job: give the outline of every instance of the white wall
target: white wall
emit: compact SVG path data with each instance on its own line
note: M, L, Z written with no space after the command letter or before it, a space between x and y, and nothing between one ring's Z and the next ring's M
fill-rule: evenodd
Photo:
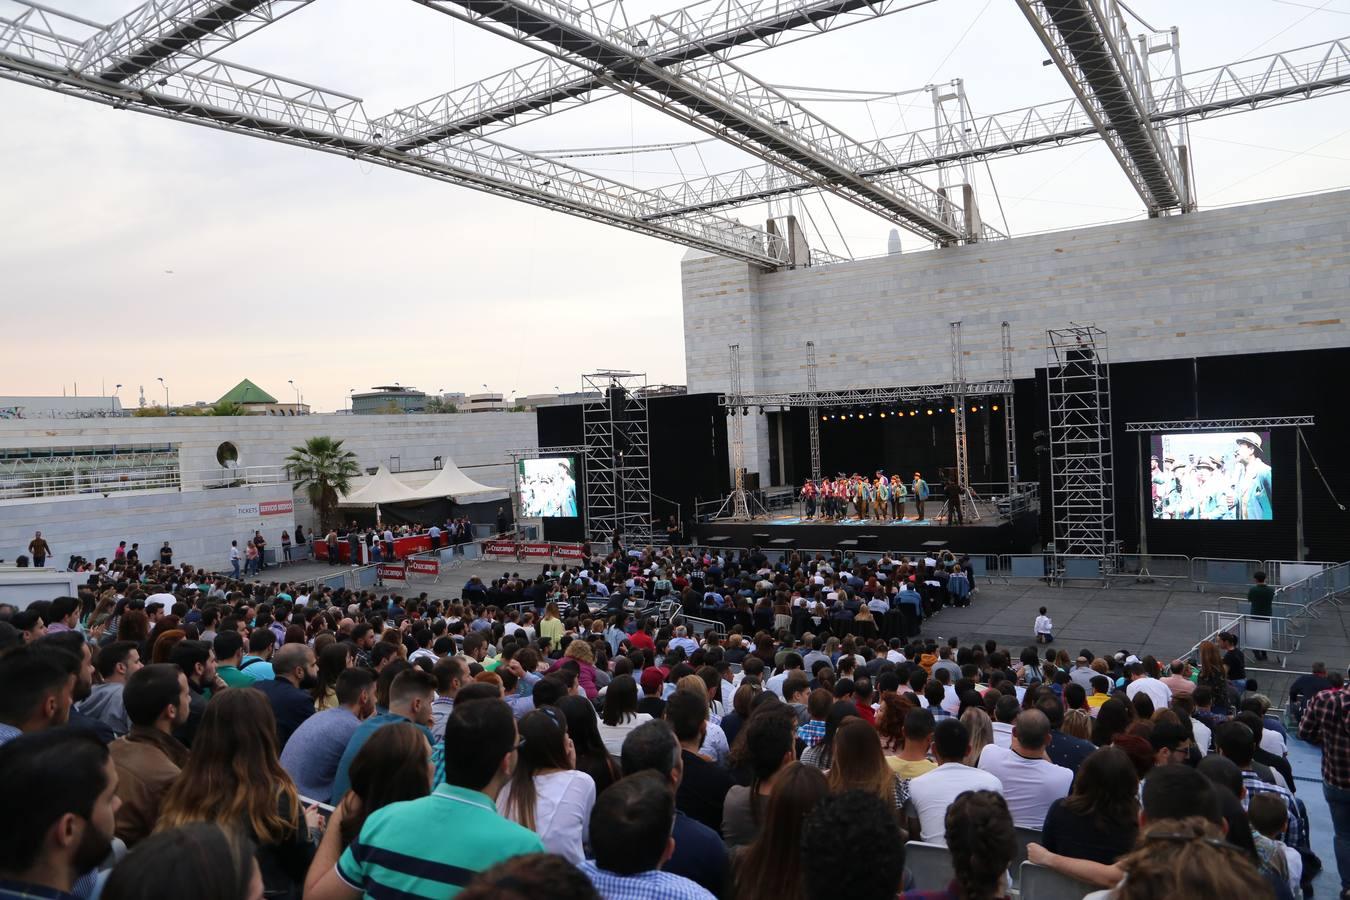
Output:
M805 340L816 341L820 390L942 383L950 379L950 321L962 320L966 378L974 380L1001 377L1000 322L1011 322L1015 377L1028 377L1045 364L1046 330L1075 322L1096 324L1107 331L1110 360L1116 362L1350 346L1350 190L1233 208L892 256L832 266L765 273L741 262L690 252L682 265L687 379L690 392L728 390L728 344L740 342L745 392L805 390ZM748 468L767 471L767 417L746 418Z
M216 448L226 440L237 446L240 466L279 466L292 449L314 435L343 438L345 447L356 453L363 468L387 464L397 455L402 470L431 468L435 455L454 460L474 480L511 491L515 484L507 450L537 447L536 416L532 413L482 413L471 415L434 415L255 417L178 417L87 420L31 419L0 421L0 448L94 446L155 443L178 444L182 473L217 471ZM282 528L294 532L295 520L312 526L314 517L302 495L296 495L295 516L271 516L256 520L234 520L235 502L290 498L288 485L258 485L247 488L111 494L108 498L86 496L0 503L0 558L11 561L25 550L34 530L41 529L55 550L51 561L63 566L73 552L91 559L111 555L119 540L139 541L143 556L167 537L175 550L175 560L223 569L230 539L244 539L260 526L271 548L279 548Z
M176 563L187 562L216 570L228 570L228 550L231 539L243 542L260 529L270 548L279 548L282 529L294 533L294 515L238 516L236 506L261 501L290 499L290 485L265 484L246 487L180 492L175 490L54 498L39 502L0 506L0 557L11 563L20 553L25 553L35 530L41 530L53 551L46 564L64 568L71 554L80 555L92 561L101 556L111 559L120 540L139 544L142 561L154 560L164 539L170 540Z

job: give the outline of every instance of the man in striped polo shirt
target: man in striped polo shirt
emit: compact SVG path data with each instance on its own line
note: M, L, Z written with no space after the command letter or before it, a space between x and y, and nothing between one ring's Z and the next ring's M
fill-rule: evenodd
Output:
M356 840L341 855L338 822L343 807L334 812L314 863L307 883L306 897L318 900L453 897L479 872L511 856L545 851L539 835L499 815L494 800L509 779L516 763L518 734L511 708L502 700L486 699L457 703L445 726L445 781L425 798L392 804L370 814Z

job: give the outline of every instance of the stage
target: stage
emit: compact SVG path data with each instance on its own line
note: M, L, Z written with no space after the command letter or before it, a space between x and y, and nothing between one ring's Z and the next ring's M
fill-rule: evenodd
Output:
M963 525L949 525L933 516L922 520L908 519L901 521L849 518L834 522L807 520L790 513L763 515L749 521L713 520L694 524L692 539L696 543L740 548L759 547L764 549L890 551L913 555L921 551L949 549L957 553L1001 554L1035 551L1039 541L1037 512L1027 511L1008 517L989 516ZM940 546L933 546L935 542L946 542Z

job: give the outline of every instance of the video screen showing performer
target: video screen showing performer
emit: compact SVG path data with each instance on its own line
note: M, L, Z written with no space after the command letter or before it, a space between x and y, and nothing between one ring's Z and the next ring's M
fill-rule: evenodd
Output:
M518 464L521 516L527 518L576 517L578 513L574 464L572 457L521 459Z
M1269 432L1199 432L1155 435L1151 438L1152 452L1147 464L1153 518L1207 521L1273 520Z

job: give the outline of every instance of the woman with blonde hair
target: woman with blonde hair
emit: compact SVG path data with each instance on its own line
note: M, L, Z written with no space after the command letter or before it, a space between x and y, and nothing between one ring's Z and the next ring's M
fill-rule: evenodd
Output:
M292 778L279 764L275 720L270 703L259 690L228 688L208 702L192 744L192 754L163 798L157 829L161 831L194 822L213 822L228 828L238 828L253 841L267 896L297 898L315 849L310 834L318 825L317 806L303 810Z
M1085 709L1074 709L1066 712L1060 730L1065 735L1090 741L1092 729L1092 717Z
M720 765L726 765L730 755L730 745L725 732L719 724L715 724L709 719L703 745L699 751L711 758ZM702 698L711 710L706 682L696 674L689 674L677 680L675 689L693 692Z
M556 651L560 646L565 629L559 613L559 609L556 602L549 602L546 607L543 618L540 622L538 630L540 638L548 639L550 651Z
M984 747L993 743L992 721L985 710L977 707L972 707L960 716L960 720L970 732L970 749L963 761L966 766L977 767L980 755Z
M578 668L578 682L588 699L594 701L598 696L598 685L594 651L588 642L580 639L573 639L568 645L562 658L558 660L550 667L550 672L559 669L566 663L572 663Z
M876 729L860 717L846 719L839 725L834 738L831 766L827 774L828 783L832 794L851 790L862 790L876 795L900 814L909 798L908 784L897 777L886 760Z

